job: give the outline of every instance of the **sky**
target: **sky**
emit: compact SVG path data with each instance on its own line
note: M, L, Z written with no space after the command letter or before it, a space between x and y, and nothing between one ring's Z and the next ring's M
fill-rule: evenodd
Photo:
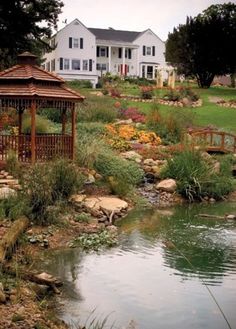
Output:
M66 19L68 24L77 17L86 27L103 28L105 29L111 27L118 30L138 31L143 31L149 28L164 41L168 38L168 33L173 31L173 28L181 24L185 24L187 16L195 16L211 5L214 4L221 4L229 1L225 0L221 1L222 0L64 0L64 6L62 9L63 13L59 17L59 21L58 28L60 29L66 25L62 22ZM231 0L231 2L236 2L236 0Z

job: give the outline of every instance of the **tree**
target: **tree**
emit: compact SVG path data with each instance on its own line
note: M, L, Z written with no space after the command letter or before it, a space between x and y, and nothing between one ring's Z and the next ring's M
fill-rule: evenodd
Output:
M192 75L196 77L199 86L203 88L210 87L215 75L232 74L236 73L236 66L235 55L233 51L233 47L236 43L236 5L232 3L225 3L227 4L212 5L196 17L187 17L186 24L180 25L176 28L168 35L168 39L166 43L166 61L177 68L178 72L187 75Z
M7 0L0 2L0 68L2 69L14 63L16 59L16 55L21 52L26 50L30 51L42 48L50 49L49 45L44 40L51 37L52 33L52 29L57 27L58 16L61 12L61 8L63 7L63 2L59 0Z

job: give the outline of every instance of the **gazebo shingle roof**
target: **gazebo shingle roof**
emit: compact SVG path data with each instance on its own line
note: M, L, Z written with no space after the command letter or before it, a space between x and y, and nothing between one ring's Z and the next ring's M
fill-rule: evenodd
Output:
M67 87L65 83L64 79L35 65L35 56L27 52L19 56L20 62L16 65L10 68L0 72L0 99L12 97L16 97L20 99L25 98L41 98L45 100L48 99L53 99L69 101L76 102L81 102L85 98L75 91Z

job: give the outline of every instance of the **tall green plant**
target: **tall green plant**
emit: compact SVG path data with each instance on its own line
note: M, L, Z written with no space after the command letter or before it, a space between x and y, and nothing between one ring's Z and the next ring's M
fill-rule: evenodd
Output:
M219 199L226 195L233 190L233 180L226 164L222 164L220 172L217 173L214 169L212 161L204 159L199 151L192 149L187 149L178 154L172 159L168 161L167 165L160 175L164 178L173 178L177 180L177 186L178 192L190 201L199 200L205 196L212 197Z

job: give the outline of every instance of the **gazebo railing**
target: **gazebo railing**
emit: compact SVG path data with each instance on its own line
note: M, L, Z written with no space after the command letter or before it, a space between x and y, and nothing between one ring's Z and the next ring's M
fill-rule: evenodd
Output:
M35 138L35 149L36 161L41 162L53 159L57 157L63 157L72 159L73 153L73 143L72 136L64 134L37 134ZM0 161L6 161L9 152L14 152L18 158L22 162L31 162L31 135L23 134L21 135L0 135Z

